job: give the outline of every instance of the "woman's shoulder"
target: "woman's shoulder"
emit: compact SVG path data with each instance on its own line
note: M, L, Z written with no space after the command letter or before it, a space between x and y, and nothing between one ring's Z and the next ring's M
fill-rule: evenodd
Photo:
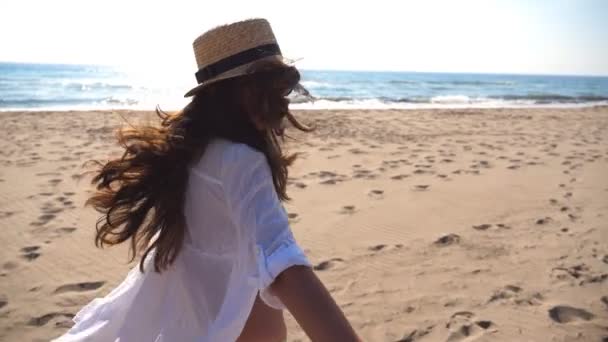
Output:
M224 139L213 139L206 148L200 160L193 167L195 173L203 173L223 183L227 180L250 173L254 173L256 169L263 167L266 160L265 154L243 143L239 143Z
M264 161L265 157L263 153L246 144L232 141L225 139L216 139L211 142L208 148L208 152L215 154L217 158L221 159L224 166L237 165L245 165L254 166L250 163Z

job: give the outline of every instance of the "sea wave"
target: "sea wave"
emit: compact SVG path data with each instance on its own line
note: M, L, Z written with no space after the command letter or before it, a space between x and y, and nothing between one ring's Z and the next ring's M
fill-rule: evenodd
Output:
M131 108L138 105L140 101L130 98L122 99L111 97L81 97L79 98L37 98L7 99L0 99L0 110L6 111L7 110L24 109L45 110L49 109L53 110L60 107L79 106L107 109L122 108Z
M462 95L446 95L430 97L417 96L393 98L389 97L357 98L343 96L323 97L317 97L313 101L303 98L292 99L290 108L297 109L405 109L428 108L499 108L522 107L576 107L608 105L608 97L591 95L584 95L573 97L552 94L534 95L511 95L484 97L473 97ZM47 98L0 99L0 111L21 110L48 110L89 109L93 110L118 109L151 110L158 104L168 110L177 110L181 108L187 103L187 99L170 97L164 98L158 98L138 99L130 97L110 97Z
M575 107L608 105L608 97L598 96L580 96L574 97L549 95L539 96L512 95L489 97L471 97L464 95L444 95L431 97L420 97L390 98L386 97L359 99L346 97L332 97L318 98L313 101L302 101L291 104L294 109L390 109L428 108L483 108L536 107Z
M529 100L534 101L538 104L555 103L582 103L591 102L608 101L608 96L586 95L572 96L568 96L557 94L553 94L549 93L545 94L539 93L541 94L513 95L508 95L510 94L490 97L495 99L512 100Z
M109 91L116 90L129 90L134 89L133 85L121 83L94 82L70 82L62 86L66 89L80 91L86 91L109 90Z
M453 80L431 81L425 80L427 81L401 80L391 80L386 83L393 84L400 84L415 85L436 87L437 86L443 87L466 86L514 86L518 83L514 81L480 81L472 80L474 81L460 80Z
M306 88L312 89L319 88L332 88L335 86L330 83L326 82L315 81L309 80L311 81L301 81L300 84Z
M313 103L306 98L294 96L291 103L292 108L404 108L463 107L581 106L601 105L608 103L608 77L483 74L430 73L410 72L367 72L301 70L302 83L316 99ZM180 109L190 101L183 97L184 92L192 86L193 80L176 76L174 72L168 71L161 75L151 75L127 68L95 66L49 65L10 63L0 63L0 110L55 110L59 108L76 109L154 109L157 104L168 110Z

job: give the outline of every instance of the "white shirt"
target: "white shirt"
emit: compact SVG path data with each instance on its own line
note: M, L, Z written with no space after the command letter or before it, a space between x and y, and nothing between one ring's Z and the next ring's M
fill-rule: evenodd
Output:
M282 271L293 265L310 265L302 250L298 246L289 227L287 217L274 188L270 168L263 154L245 145L217 139L207 147L200 161L191 168L185 199L186 235L180 254L168 269L159 274L153 271L153 252L145 260L145 273L141 273L138 266L131 271L123 282L105 297L93 300L74 317L75 325L56 341L184 342L188 341L207 342L236 341L245 324L258 292L265 303L275 308L283 308L281 301L270 292L269 286Z

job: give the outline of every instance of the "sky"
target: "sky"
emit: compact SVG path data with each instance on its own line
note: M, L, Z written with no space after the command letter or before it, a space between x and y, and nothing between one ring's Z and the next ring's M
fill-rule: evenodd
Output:
M0 61L124 65L149 70L153 68L167 72L196 71L191 42L204 31L220 24L255 17L266 17L272 25L284 55L299 60L298 67L305 69L420 71L425 72L457 72L608 75L608 0L366 0L362 1L316 0L291 1L237 0L176 0L170 1L102 0L0 0Z

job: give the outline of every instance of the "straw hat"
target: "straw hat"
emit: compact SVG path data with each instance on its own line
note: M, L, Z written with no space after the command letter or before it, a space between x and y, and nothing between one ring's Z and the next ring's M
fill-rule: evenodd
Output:
M269 60L275 60L284 61L275 37L268 21L264 19L251 19L221 26L212 29L204 33L194 40L193 46L198 69L195 75L198 85L186 93L185 97L191 96L204 87L215 82L248 74L251 66L258 61Z

